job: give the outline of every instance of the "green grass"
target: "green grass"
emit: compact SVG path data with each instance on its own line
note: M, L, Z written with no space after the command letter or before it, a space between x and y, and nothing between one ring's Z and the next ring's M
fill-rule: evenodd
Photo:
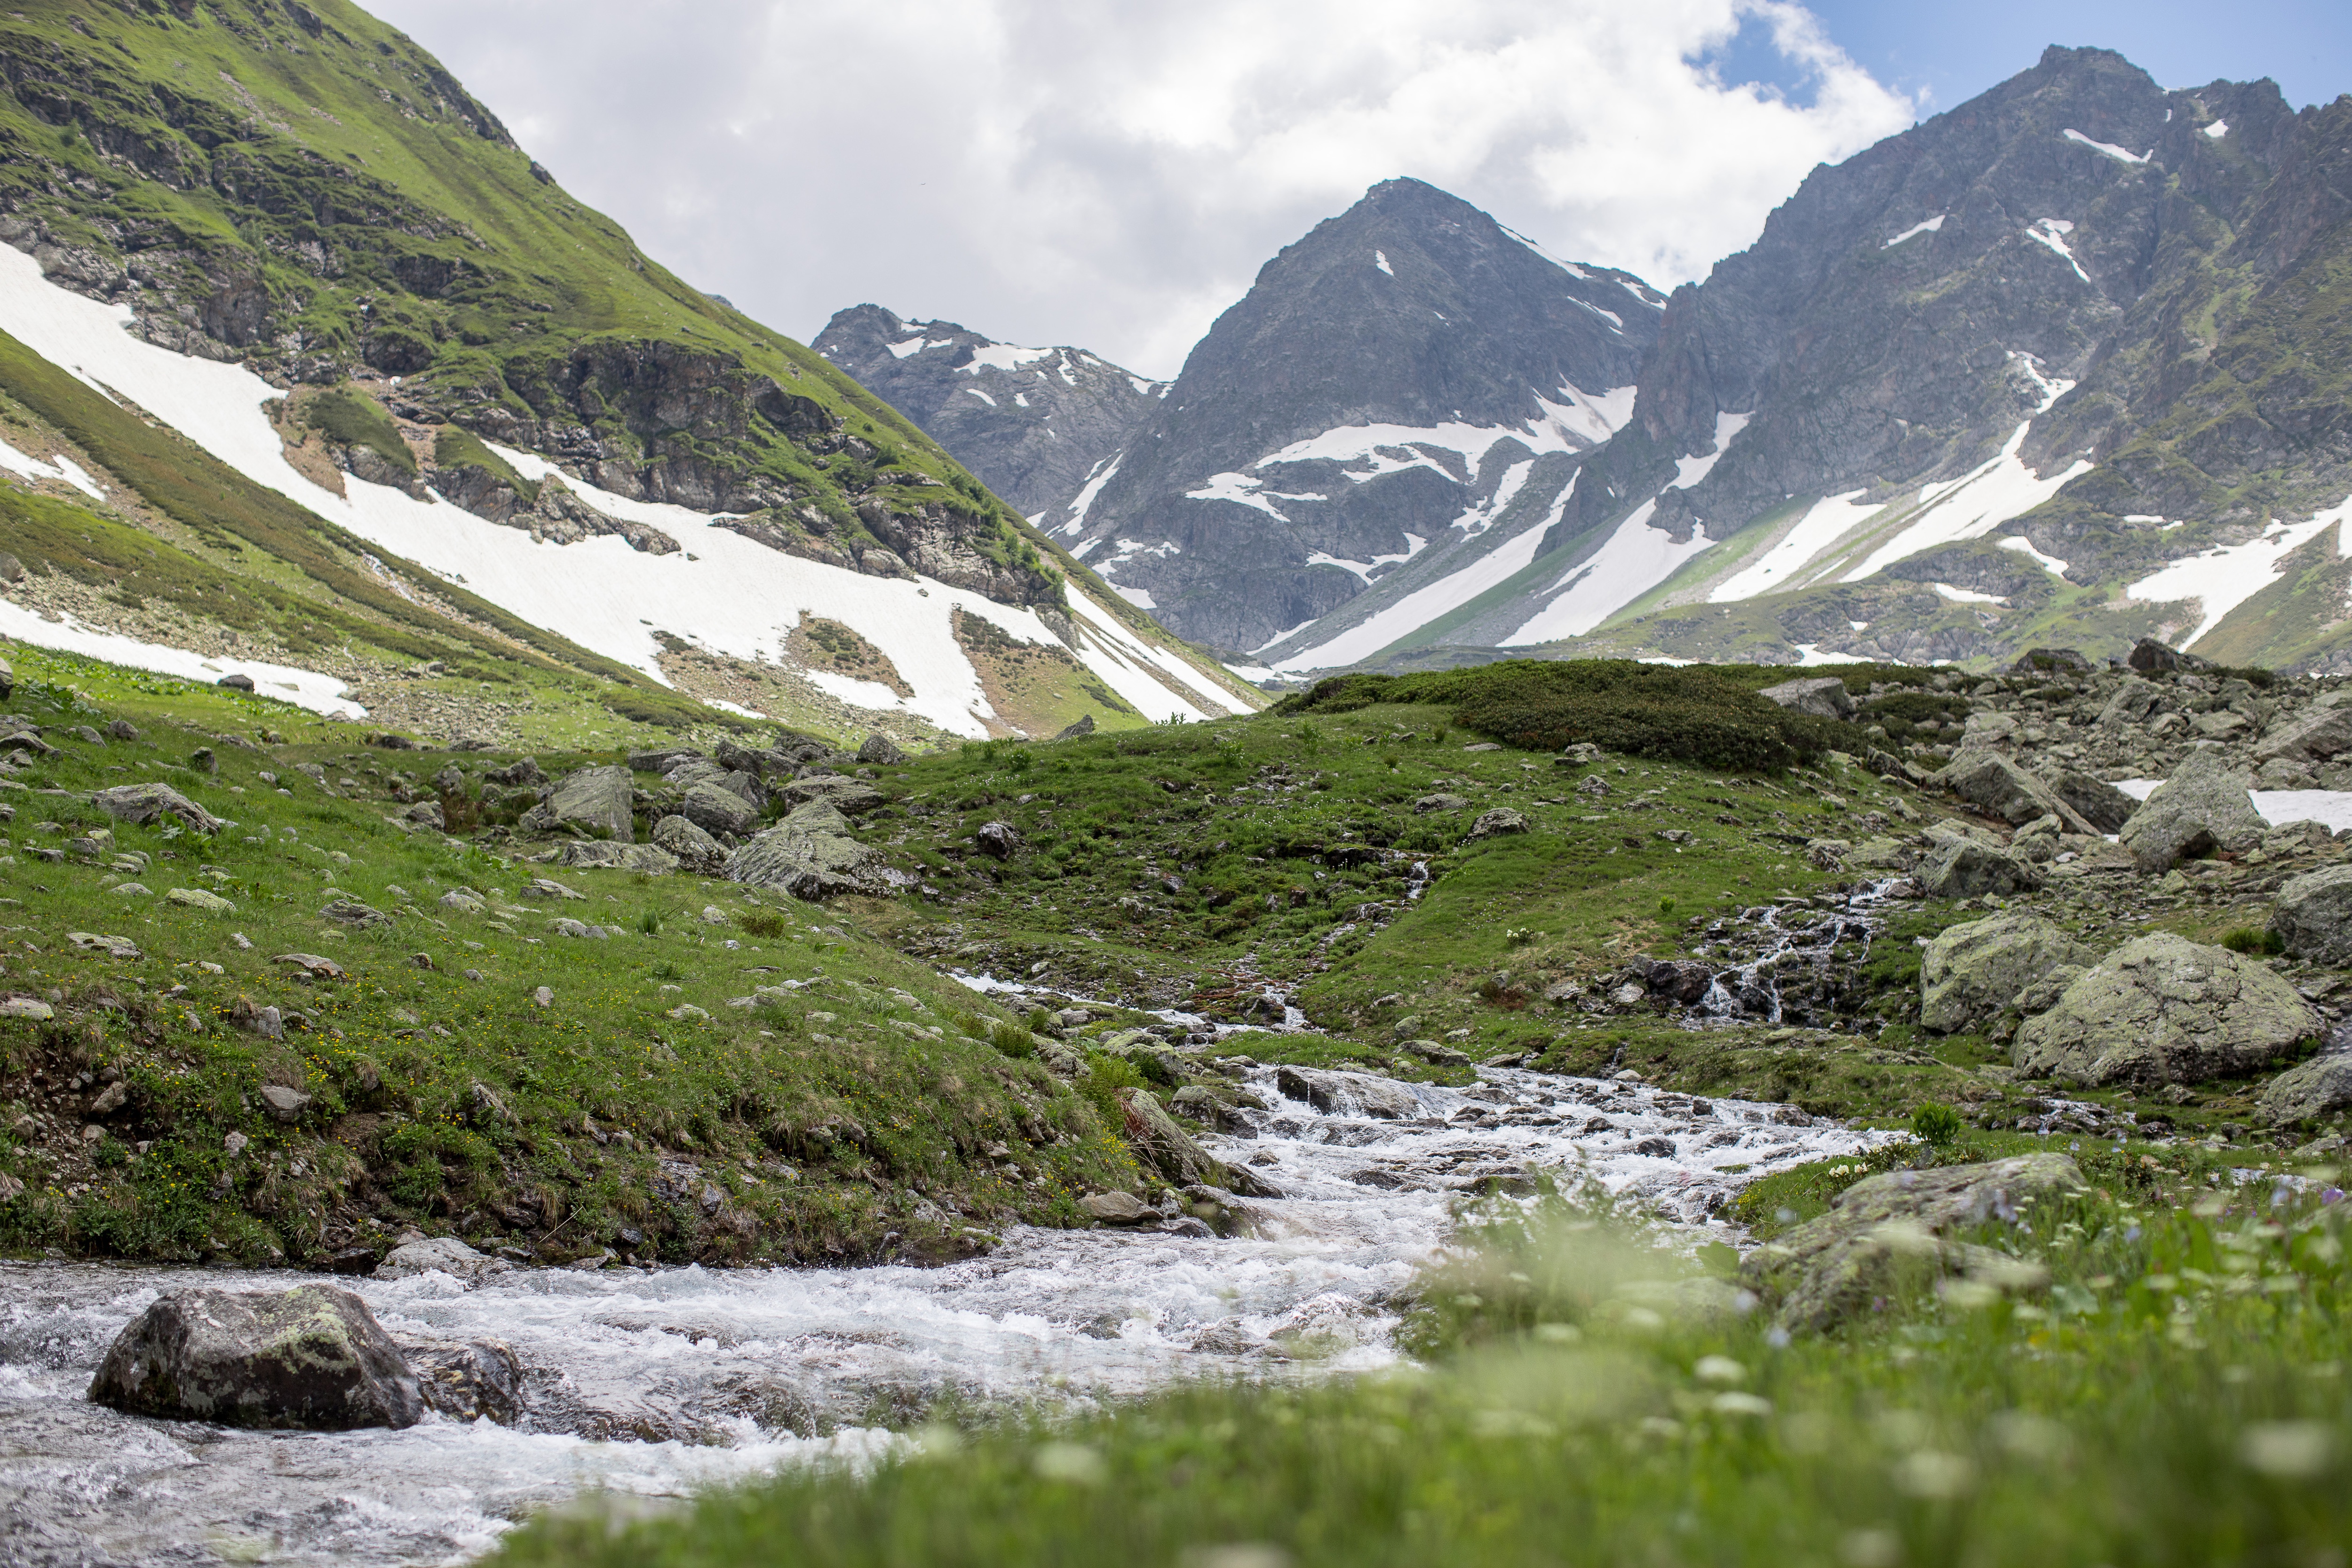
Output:
M1409 1335L1431 1367L1318 1384L1190 1387L1099 1415L1011 1416L926 1429L868 1478L820 1469L710 1495L679 1514L636 1521L589 1506L541 1520L508 1541L499 1562L717 1565L766 1562L789 1540L794 1562L830 1565L1148 1563L1255 1565L1587 1563L1758 1564L2336 1563L2352 1531L2352 1332L2340 1214L2306 1204L2271 1210L2260 1187L2176 1214L2097 1197L2039 1207L2025 1226L1978 1237L2048 1270L2048 1288L2004 1293L1916 1271L1872 1313L1834 1337L1788 1339L1717 1281L1727 1247L1680 1258L1628 1219L1549 1197L1527 1214L1498 1207L1468 1231L1464 1254L1424 1272Z
M528 866L388 819L453 764L471 794L498 756L347 750L351 742L257 747L243 740L272 726L323 736L278 703L29 650L14 650L19 685L11 709L48 727L61 751L11 781L0 874L9 940L0 984L55 1005L55 1021L0 1024L0 1164L28 1189L0 1207L0 1245L92 1256L316 1263L354 1247L381 1250L407 1224L558 1259L614 1247L641 1258L736 1262L928 1255L1013 1218L1074 1224L1077 1193L1135 1180L1134 1163L1081 1094L985 1044L987 1003L816 907L761 902L730 884ZM108 822L89 802L91 789L155 778L237 824L216 837ZM99 1145L79 1142L92 1078L131 1086ZM353 930L320 915L338 891L387 914L387 924ZM312 1096L292 1125L266 1115L258 1091L273 1083ZM91 746L68 731L129 717L143 735ZM129 938L136 959L76 949L70 931ZM551 904L519 896L534 876L551 876L584 896ZM267 1005L300 1019L272 1041L240 1023ZM323 954L348 976L311 981L278 954ZM214 913L166 900L173 888L215 892L236 907ZM563 917L617 930L604 941L559 935ZM1018 1179L981 1152L995 1142L1017 1150ZM799 991L731 1006L783 980L810 981ZM484 898L480 914L438 901L458 889ZM543 754L551 772L613 756ZM664 1160L692 1164L695 1181L664 1180ZM190 765L199 745L215 752L217 773ZM29 1134L5 1129L26 1114L50 1118ZM100 827L112 834L93 851L74 842ZM330 791L298 771L321 763Z

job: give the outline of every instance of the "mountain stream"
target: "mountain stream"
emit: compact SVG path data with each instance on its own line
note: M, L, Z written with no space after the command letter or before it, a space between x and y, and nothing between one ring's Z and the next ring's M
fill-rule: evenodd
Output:
M1011 1230L995 1254L941 1268L883 1266L830 1270L515 1270L467 1287L438 1272L394 1282L349 1280L396 1340L504 1340L527 1371L526 1414L512 1427L432 1415L407 1431L261 1433L122 1416L82 1397L117 1331L162 1292L194 1286L280 1289L315 1276L58 1263L0 1268L0 1563L65 1565L249 1562L363 1564L464 1561L531 1512L600 1489L637 1505L797 1464L870 1462L937 1403L1085 1405L1208 1374L1280 1379L1377 1368L1393 1361L1400 1292L1448 1235L1463 1191L1545 1170L1584 1173L1706 1235L1738 1184L1793 1161L1857 1152L1895 1136L1817 1124L1790 1108L1696 1099L1640 1085L1489 1069L1464 1090L1334 1076L1320 1080L1324 1109L1284 1094L1276 1068L1255 1068L1246 1082L1264 1102L1253 1131L1204 1139L1223 1160L1246 1163L1287 1195L1247 1202L1261 1234L1232 1240L1153 1230Z

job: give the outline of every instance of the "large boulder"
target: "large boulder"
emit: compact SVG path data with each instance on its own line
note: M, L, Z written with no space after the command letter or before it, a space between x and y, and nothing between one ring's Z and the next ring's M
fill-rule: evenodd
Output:
M2077 769L2064 768L2047 781L2053 794L2089 826L2102 835L2118 833L2138 808L2140 803L2110 784Z
M2161 673L2184 670L2195 671L2214 668L2210 660L2172 648L2152 638L2144 637L2138 640L2126 657L2126 662L2132 669L2147 673Z
M2032 648L2013 661L2010 668L2011 673L2022 675L2038 674L2048 675L2095 674L2096 668L2089 658L2078 650L2068 648Z
M2031 1289L2047 1277L2003 1253L1950 1239L1953 1232L1993 1223L2014 1224L2035 1200L2082 1193L2087 1188L2074 1162L2061 1153L2035 1152L1983 1163L1887 1172L1855 1183L1833 1198L1830 1211L1750 1253L1742 1264L1743 1282L1777 1309L1779 1322L1789 1330L1821 1331L1870 1308L1874 1300L1892 1293L1906 1263L1940 1274L1964 1273L1980 1285L1998 1289Z
M2053 1007L2020 1027L2013 1059L2021 1073L2090 1086L2189 1083L2257 1072L2316 1036L2323 1026L2318 1014L2289 984L2259 962L2170 933L2155 933L2130 941L2067 987Z
M1843 720L1851 718L1856 708L1842 679L1834 678L1811 678L1788 680L1762 689L1758 694L1788 710L1826 719Z
M582 829L593 835L627 840L633 837L631 777L627 766L618 764L581 769L565 777L547 798L523 816L519 825L528 831L551 832L568 827Z
M738 797L756 810L764 809L770 797L757 772L751 768L723 766L696 758L680 763L666 775L666 782L674 789L686 793L699 785L713 785ZM737 760L754 760L765 754L736 752Z
M208 811L163 783L117 785L96 792L91 797L92 804L110 816L140 825L151 824L167 816L190 830L207 835L217 833L224 825Z
M2183 858L2199 858L2221 850L2239 851L2257 847L2269 828L2255 809L2245 784L2234 773L2217 749L2189 751L2168 780L2150 795L2121 830L2122 842L2133 851L2136 867L2145 875L2163 872Z
M886 805L888 797L867 783L845 774L820 774L795 780L784 788L785 796L795 805L815 802L827 804L845 816L856 817Z
M1229 1166L1212 1156L1175 1121L1150 1091L1139 1088L1119 1090L1118 1097L1124 1116L1123 1136L1137 1158L1173 1185L1181 1187L1202 1184L1251 1196L1280 1196L1243 1166Z
M846 817L822 799L797 807L778 825L760 834L728 856L722 871L727 880L773 889L810 901L843 892L876 893L887 890L880 854L849 836Z
M2172 702L2163 688L2135 676L2126 679L2110 697L2095 721L2105 727L2126 728L2143 723L2161 709L2168 709Z
M903 750L891 736L876 731L867 736L856 752L856 760L862 764L879 767L902 765L907 759Z
M702 828L685 816L673 815L660 818L651 835L652 845L673 856L681 867L695 874L716 875L723 868L729 851Z
M2352 1051L2331 1049L2278 1075L2263 1087L2258 1098L2257 1111L2262 1120L2273 1125L2284 1125L2326 1117L2352 1106Z
M1922 957L1922 1025L1929 1029L1946 1034L1981 1026L1997 1018L2034 982L2061 965L2092 965L2098 954L2045 920L2025 911L2014 911L1950 928L1930 942Z
M243 1293L205 1289L174 1292L161 1298L122 1331L110 1349L89 1391L89 1401L134 1414L248 1427L340 1430L368 1426L407 1427L418 1421L424 1407L416 1377L360 1297L333 1286L308 1285L280 1293Z
M445 1237L409 1241L394 1247L373 1270L374 1279L394 1280L437 1271L471 1283L488 1275L509 1271L511 1267L506 1260L482 1253L456 1237Z
M2352 964L2352 864L2338 864L2293 878L2280 889L2269 928L2283 939L2285 952L2294 957L2336 967Z
M1921 889L1930 898L1953 900L1993 894L2006 896L2039 886L2040 873L2028 862L2003 850L1969 838L1953 838L1927 856L1913 873Z
M693 784L685 793L677 807L677 814L709 834L742 835L758 822L759 810L740 795L715 782L708 780Z
M2057 816L2064 832L2088 835L2098 831L2042 781L1998 752L1969 744L1933 778L1935 783L1989 813L2018 826L2045 816Z
M2252 752L2257 763L2281 759L2305 762L2325 762L2352 750L2352 707L2332 706L2307 712L2267 733Z

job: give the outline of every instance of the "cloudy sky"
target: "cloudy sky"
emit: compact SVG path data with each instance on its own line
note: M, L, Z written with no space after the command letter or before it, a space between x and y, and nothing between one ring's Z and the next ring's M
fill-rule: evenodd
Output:
M1843 0L362 0L438 55L577 195L622 221L652 256L774 327L806 340L839 308L870 300L914 319L947 318L1014 342L1080 344L1150 375L1172 376L1191 345L1276 250L1391 175L1419 176L1475 202L1560 256L1622 266L1669 288L1744 245L1813 163L1837 160L2030 66L2050 41L2117 47L2170 87L2269 74L2300 105L2352 89L2352 30L2340 0L2238 0L2234 5L1979 0L1965 7Z

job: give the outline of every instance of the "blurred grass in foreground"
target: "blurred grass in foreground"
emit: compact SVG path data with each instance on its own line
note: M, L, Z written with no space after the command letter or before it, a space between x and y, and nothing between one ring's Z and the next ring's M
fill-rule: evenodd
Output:
M2343 1208L2262 1182L2186 1211L2142 1210L2096 1198L2040 1207L2018 1231L1991 1227L1973 1238L2048 1265L2050 1284L2027 1300L1923 1271L1836 1338L1790 1340L1729 1278L1728 1247L1678 1257L1636 1220L1577 1194L1489 1206L1470 1218L1456 1253L1431 1268L1402 1337L1428 1363L1310 1387L1195 1386L1073 1422L1019 1417L971 1431L930 1427L874 1474L804 1473L709 1497L675 1515L631 1521L586 1510L545 1518L511 1539L502 1560L515 1563L1181 1564L1187 1568L1445 1563L1842 1564L2243 1564L2341 1568L2352 1533L2352 1433Z

